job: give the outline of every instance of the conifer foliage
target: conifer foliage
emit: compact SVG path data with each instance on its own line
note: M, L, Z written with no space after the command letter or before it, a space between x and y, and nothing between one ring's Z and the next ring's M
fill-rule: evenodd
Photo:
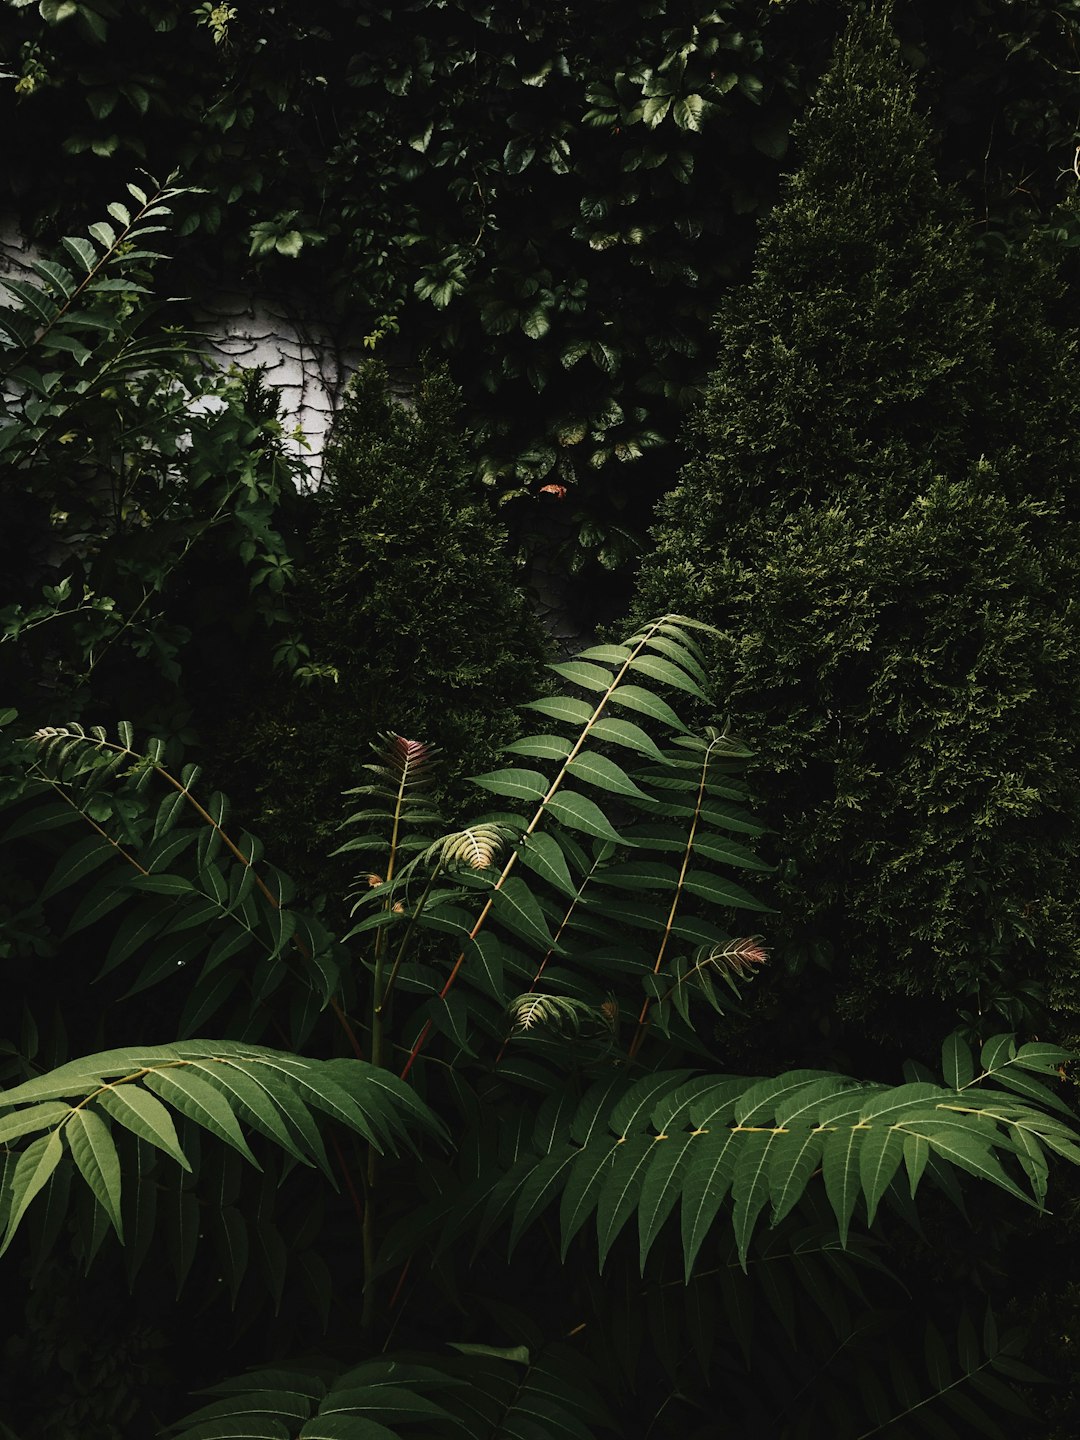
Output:
M1018 1016L1036 980L1071 1013L1077 919L1073 879L1080 800L1074 741L1080 721L1077 502L1070 445L1077 428L1074 345L1048 319L1058 290L1045 263L1031 251L993 263L976 249L966 210L935 176L930 132L884 12L853 21L797 135L801 164L762 234L753 282L728 300L717 320L718 361L694 429L695 453L661 512L656 551L639 576L637 605L647 614L661 602L716 625L724 634L711 648L726 712L759 753L752 781L783 841L782 949L794 963L811 952L852 976L841 992L852 1009L866 1010L870 990L965 995L980 970L980 1004Z

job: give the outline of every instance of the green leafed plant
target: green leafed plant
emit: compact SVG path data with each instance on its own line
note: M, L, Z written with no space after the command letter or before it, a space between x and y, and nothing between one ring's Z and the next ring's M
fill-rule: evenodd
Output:
M960 1036L945 1041L939 1072L914 1064L901 1083L800 1067L765 1076L726 1073L731 1012L768 953L746 922L768 929L772 910L745 882L767 880L741 776L747 753L731 736L690 730L675 705L710 695L697 624L669 615L553 668L562 685L526 707L545 727L510 744L504 765L476 778L500 806L447 829L430 799L436 755L424 742L386 734L351 795L341 855L360 860L349 931L339 940L295 899L286 879L163 744L70 724L4 744L4 842L33 893L8 943L77 974L98 956L99 1050L40 1064L32 1037L7 1046L0 1112L5 1265L69 1255L86 1268L121 1242L144 1286L146 1254L160 1236L184 1304L231 1305L255 1370L218 1384L172 1433L179 1439L380 1440L409 1434L498 1440L552 1434L586 1440L648 1424L656 1436L873 1434L953 1434L954 1419L995 1430L994 1410L1024 1408L1019 1336L950 1309L932 1274L913 1271L903 1233L959 1248L970 1207L1043 1208L1053 1159L1080 1162L1076 1121L1051 1084L1069 1054L1053 1044L996 1036L974 1052ZM142 1046L131 1031L170 1016L175 1038ZM897 1351L886 1375L877 1362L884 1346Z

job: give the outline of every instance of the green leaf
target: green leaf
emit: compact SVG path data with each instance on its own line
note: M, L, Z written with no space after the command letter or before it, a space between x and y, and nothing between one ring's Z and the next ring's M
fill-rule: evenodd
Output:
M561 789L546 803L545 810L569 828L596 838L622 843L621 838L611 825L603 812L593 801L578 793Z
M945 1039L942 1048L942 1069L946 1085L955 1090L961 1090L971 1083L974 1077L974 1061L969 1047L959 1034L954 1032Z
M577 888L571 876L563 849L555 838L548 834L537 831L524 837L519 852L519 858L524 865L554 886L563 894L571 898L576 896Z
M810 1181L820 1165L826 1132L800 1127L793 1131L788 1144L772 1154L770 1159L769 1182L772 1207L772 1224L776 1225L790 1212L803 1196Z
M637 1204L649 1165L657 1148L655 1137L648 1135L636 1135L618 1144L612 1164L604 1174L597 1207L597 1231L599 1252L599 1266L602 1270L611 1248Z
M472 777L474 783L500 796L516 799L531 801L541 800L547 793L551 784L542 773L531 770L514 768L494 771L478 776Z
M644 729L631 722L603 715L591 728L590 734L592 738L623 746L656 761L664 762L665 758L664 754Z
M71 256L89 273L95 268L98 262L98 255L96 250L89 242L78 237L62 237L61 243Z
M686 1165L697 1139L695 1135L667 1136L661 1135L656 1138L655 1154L643 1182L638 1202L639 1260L642 1275L651 1248L680 1196Z
M548 929L544 914L526 882L518 877L510 876L499 889L492 892L491 897L493 912L497 919L515 934L546 952L554 946L554 941Z
M507 752L529 757L561 762L569 755L572 746L570 741L556 735L541 734L524 738L505 747Z
M570 763L566 770L576 780L583 781L615 794L644 800L649 798L630 778L624 770L607 757L590 751L581 751Z
M158 1099L133 1083L108 1086L95 1100L95 1105L134 1134L172 1157L188 1172L191 1166L180 1146L174 1123L168 1110Z
M1032 1198L1019 1188L1004 1170L990 1148L990 1144L980 1133L955 1126L940 1130L932 1130L924 1135L932 1151L959 1168L997 1185L1011 1195L1029 1204L1034 1204Z
M865 1133L852 1126L845 1126L826 1135L822 1156L822 1167L826 1193L837 1220L842 1245L846 1246L849 1226L860 1191L859 1156L860 1143Z
M800 1137L776 1132L758 1132L743 1133L738 1159L733 1172L731 1190L733 1205L732 1220L740 1263L745 1271L748 1251L754 1228L761 1211L769 1199L771 1161L791 1149L797 1149Z
M40 900L46 900L59 893L108 861L117 857L117 849L97 835L92 835L69 847L58 862L40 892Z
M872 1225L880 1199L888 1188L903 1158L905 1138L901 1132L883 1123L871 1128L863 1139L859 1155L860 1179L867 1206L867 1224Z
M685 1265L685 1279L688 1284L698 1254L728 1193L739 1154L740 1135L731 1129L717 1128L699 1136L685 1178L682 1202L682 1235Z
M49 1101L24 1110L16 1110L7 1115L0 1117L0 1145L6 1145L12 1140L39 1130L51 1127L66 1118L72 1108L63 1101Z
M73 1158L85 1181L108 1216L118 1237L123 1241L121 1210L121 1166L115 1144L105 1122L91 1110L83 1108L73 1110L65 1127L65 1136Z
M522 708L536 711L550 718L564 721L575 726L585 725L592 717L594 707L586 702L569 697L552 697L524 703Z
M7 1226L0 1254L6 1251L29 1205L46 1184L59 1164L63 1154L63 1146L59 1129L31 1143L19 1157L11 1180Z
M683 734L691 733L669 705L651 692L637 686L624 684L617 687L610 697L612 703L645 715Z
M231 1108L222 1094L204 1080L180 1067L159 1071L153 1071L146 1076L146 1085L183 1114L234 1148L254 1165L260 1168L245 1139Z
M700 685L680 667L653 654L644 654L639 656L630 663L630 668L655 680L660 681L702 700L708 699Z
M598 665L580 661L554 664L548 667L563 678L593 691L607 691L613 682L614 676L611 671Z

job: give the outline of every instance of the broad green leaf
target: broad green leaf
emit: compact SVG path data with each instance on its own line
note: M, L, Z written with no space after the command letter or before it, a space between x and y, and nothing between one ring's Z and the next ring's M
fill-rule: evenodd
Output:
M545 952L553 947L555 943L549 931L544 913L526 882L519 877L510 876L499 889L492 892L491 899L493 912L497 919L515 934Z
M605 1175L615 1158L618 1142L608 1136L596 1135L580 1150L563 1191L560 1207L560 1229L562 1240L561 1255L564 1262L571 1242L596 1206Z
M827 1132L800 1125L789 1133L788 1143L769 1157L769 1183L772 1206L771 1224L776 1225L788 1214L801 1199L819 1166Z
M945 1039L942 1048L942 1069L946 1085L955 1090L961 1090L971 1083L974 1077L974 1064L970 1048L960 1035L954 1032Z
M611 793L645 800L649 798L631 779L622 768L606 757L591 751L580 751L567 768L569 774L576 780L586 782Z
M571 876L563 848L552 835L537 831L524 837L519 852L519 858L524 865L547 881L569 898L575 898L578 889Z
M586 702L570 697L551 697L525 703L522 708L533 710L550 718L565 721L576 726L585 725L593 717L594 707Z
M1016 1053L1014 1063L1026 1069L1046 1074L1055 1074L1062 1065L1075 1058L1073 1052L1051 1044L1042 1042L1031 1042L1020 1046Z
M70 1113L71 1107L62 1101L57 1100L39 1104L25 1110L16 1110L0 1117L0 1145L6 1145L11 1141L25 1135L54 1126L64 1119Z
M806 1069L790 1071L750 1085L739 1098L734 1110L734 1120L741 1126L771 1123L779 1108L793 1099L797 1099L806 1088L819 1082L824 1078L820 1071Z
M549 1152L536 1164L520 1189L514 1210L509 1240L509 1250L513 1251L522 1233L563 1189L581 1152L575 1146L564 1144Z
M578 661L554 664L547 667L562 677L589 690L606 691L614 681L614 676L610 670L595 664Z
M65 1136L73 1158L85 1181L107 1214L119 1238L123 1241L121 1210L121 1166L115 1144L105 1122L92 1110L83 1108L73 1110L65 1127Z
M975 1131L966 1132L958 1127L952 1127L947 1130L931 1131L924 1135L932 1151L959 1168L997 1185L1008 1193L1028 1204L1034 1204L1033 1200L1007 1175L986 1140Z
M544 809L569 828L596 838L622 843L621 838L604 813L591 799L579 793L561 789L547 803Z
M718 1128L698 1136L685 1177L681 1209L685 1278L688 1284L698 1254L727 1195L740 1152L739 1145L743 1137L733 1130Z
M522 755L527 757L551 760L558 762L565 760L572 748L571 741L556 735L540 734L524 738L506 746L505 750L509 753Z
M679 666L652 654L644 654L631 661L630 668L655 680L660 681L702 700L707 698L700 685ZM619 695L624 693L620 688Z
M1009 1063L1012 1059L1016 1052L1015 1038L1008 1034L999 1034L986 1041L982 1047L980 1058L981 1064L984 1070L992 1074L1001 1066Z
M193 1061L190 1072L199 1074L209 1084L228 1098L231 1107L250 1124L304 1164L314 1164L313 1160L297 1146L277 1107L264 1087L241 1065Z
M599 1266L601 1271L611 1248L636 1206L648 1168L656 1150L655 1136L647 1135L635 1135L617 1145L612 1164L603 1174L603 1180L598 1197L596 1222L599 1252Z
M698 1138L692 1134L666 1136L662 1133L654 1139L655 1152L644 1179L638 1201L639 1258L642 1275L651 1248L680 1196L686 1165Z
M57 1130L32 1142L19 1157L11 1179L6 1232L0 1250L1 1255L7 1249L29 1205L46 1184L59 1164L63 1155L63 1145L60 1132Z
M859 1158L860 1144L866 1133L852 1125L827 1133L822 1153L822 1167L826 1193L837 1220L842 1245L846 1245L849 1226L860 1191Z
M98 262L98 254L94 247L89 242L78 237L62 237L61 243L68 252L88 273L94 269Z
M594 739L620 745L657 761L663 761L665 757L654 741L643 729L632 722L611 717L603 716L592 725L589 735Z
M245 1139L232 1109L222 1094L203 1079L180 1066L171 1069L151 1072L146 1077L146 1086L186 1116L234 1148L254 1165L260 1168Z
M904 1136L900 1131L890 1128L885 1122L874 1126L864 1135L859 1154L860 1179L867 1206L867 1225L872 1224L881 1198L891 1183L896 1172L903 1159L904 1149Z
M774 909L760 901L744 889L726 878L696 869L688 872L683 881L683 887L689 893L719 906L747 909L768 913L775 913Z
M427 1013L435 1029L446 1036L466 1055L475 1056L476 1052L470 1036L469 1014L468 1007L458 992L447 996L434 996L427 1003Z
M631 685L620 685L610 696L612 703L645 715L681 733L691 733L671 707L650 691Z
M49 899L107 862L118 858L117 849L97 835L93 835L78 842L66 850L38 894L41 900Z
M787 1149L797 1150L800 1136L775 1132L754 1131L742 1134L739 1154L732 1174L731 1189L733 1208L732 1220L740 1263L745 1272L748 1251L756 1222L770 1195L770 1161L773 1156L782 1156Z
M189 1172L191 1167L181 1147L171 1115L156 1097L133 1083L109 1086L95 1100L95 1105L134 1134L168 1154Z
M472 777L474 783L502 797L529 801L542 800L550 788L550 783L544 775L537 771L515 768L507 768Z

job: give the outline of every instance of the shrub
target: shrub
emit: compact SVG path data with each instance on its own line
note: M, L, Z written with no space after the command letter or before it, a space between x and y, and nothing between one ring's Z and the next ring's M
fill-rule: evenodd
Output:
M266 705L268 716L243 743L259 772L258 784L266 798L262 823L286 845L290 865L307 874L304 857L329 850L343 790L355 783L369 735L386 730L424 737L447 755L439 797L454 804L462 795L462 777L484 766L513 733L513 701L528 698L546 645L505 551L504 536L473 474L456 391L442 372L423 378L410 408L388 396L384 367L371 361L353 379L327 453L324 485L309 504L313 513L305 558L298 568L297 604L306 641L321 678L316 690L273 695Z
M934 175L928 128L882 13L852 22L798 137L803 161L763 233L754 281L718 315L719 359L693 433L697 450L660 515L655 553L640 574L636 603L642 613L668 605L715 624L724 634L711 651L729 716L761 754L752 775L766 818L783 836L783 949L794 965L813 955L840 972L842 1006L866 1017L875 992L974 997L972 1024L988 1006L1019 1017L1037 979L1062 1009L1075 1014L1077 825L1080 803L1075 738L1080 720L1077 503L1071 445L1079 417L1072 378L1075 344L1048 320L1056 285L1037 253L1024 253L990 269L971 243L967 212Z

